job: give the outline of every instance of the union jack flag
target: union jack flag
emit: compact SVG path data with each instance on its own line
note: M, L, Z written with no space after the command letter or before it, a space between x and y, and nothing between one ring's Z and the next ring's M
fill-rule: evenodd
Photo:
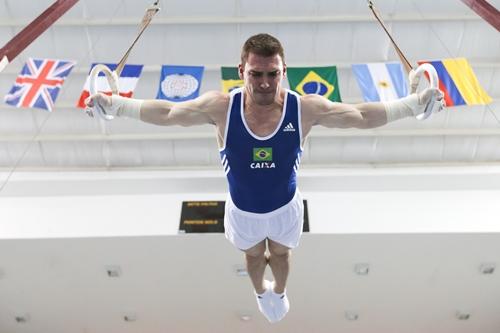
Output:
M38 59L28 58L28 59L22 70L8 94L4 98L6 103L18 107L39 108L52 111L57 96L65 78L68 76L76 62L64 60L44 59Z

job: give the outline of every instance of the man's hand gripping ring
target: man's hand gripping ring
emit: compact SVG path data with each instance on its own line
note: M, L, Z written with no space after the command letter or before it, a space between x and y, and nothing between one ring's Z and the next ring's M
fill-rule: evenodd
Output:
M424 72L427 72L430 80L430 88L438 89L439 81L437 73L435 69L432 65L428 63L424 63L419 66L416 70L412 70L409 74L409 79L411 87L411 93L416 93L417 88L421 78ZM433 95L427 104L423 113L416 116L417 120L423 120L428 118L432 113L440 111L443 106L442 101L438 101L436 95Z
M94 95L98 92L96 86L96 81L99 73L103 72L106 77L112 93L113 94L118 95L118 77L115 71L111 71L107 66L102 64L98 64L93 67L90 73L89 78L89 88L90 96ZM113 120L115 116L108 114L102 106L95 102L93 107L94 113L97 113L102 119L107 120Z

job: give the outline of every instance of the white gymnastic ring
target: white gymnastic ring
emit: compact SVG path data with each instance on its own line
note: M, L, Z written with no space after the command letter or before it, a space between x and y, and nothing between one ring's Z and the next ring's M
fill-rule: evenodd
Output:
M118 77L115 71L111 71L106 65L102 64L96 64L92 69L89 76L89 91L91 96L97 93L96 82L98 76L100 72L104 73L107 79L109 85L111 89L112 94L118 95ZM95 103L94 108L99 116L105 120L113 120L114 116L107 114L104 109L97 103Z
M430 81L430 87L433 88L438 89L439 85L439 80L438 75L435 69L431 64L427 63L422 63L416 70L412 70L409 74L409 80L411 87L411 93L416 93L417 88L421 78L424 72L428 73ZM427 104L425 109L423 113L416 116L417 120L422 120L426 119L433 113L438 111L442 107L440 101L438 104L435 96L433 96Z

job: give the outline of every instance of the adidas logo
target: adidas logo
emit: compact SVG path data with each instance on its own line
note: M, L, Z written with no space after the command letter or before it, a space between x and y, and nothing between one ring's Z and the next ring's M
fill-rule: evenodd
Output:
M295 128L293 126L291 122L285 126L283 130L285 132L295 132Z

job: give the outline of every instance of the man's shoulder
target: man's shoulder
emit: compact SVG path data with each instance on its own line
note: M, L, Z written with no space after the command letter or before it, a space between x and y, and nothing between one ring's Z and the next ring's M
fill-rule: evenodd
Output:
M327 99L326 98L320 95L316 94L308 94L304 95L301 95L300 97L301 103L305 103L309 104L314 103L318 103L322 102Z
M306 113L314 113L320 111L324 108L328 106L327 105L330 101L324 97L320 95L316 94L306 94L308 95L304 95L300 96L300 100L301 106L302 111Z
M217 91L207 91L198 98L200 101L199 108L200 106L201 111L207 114L214 120L215 124L219 125L225 123L226 116L230 101L230 94Z
M219 91L208 91L201 95L199 98L202 102L202 103L208 107L212 110L216 111L220 109L227 109L228 106L230 101L230 94L221 92Z
M208 91L201 95L200 97L213 100L215 101L222 102L226 101L229 102L230 98L230 94L214 90L210 91Z

